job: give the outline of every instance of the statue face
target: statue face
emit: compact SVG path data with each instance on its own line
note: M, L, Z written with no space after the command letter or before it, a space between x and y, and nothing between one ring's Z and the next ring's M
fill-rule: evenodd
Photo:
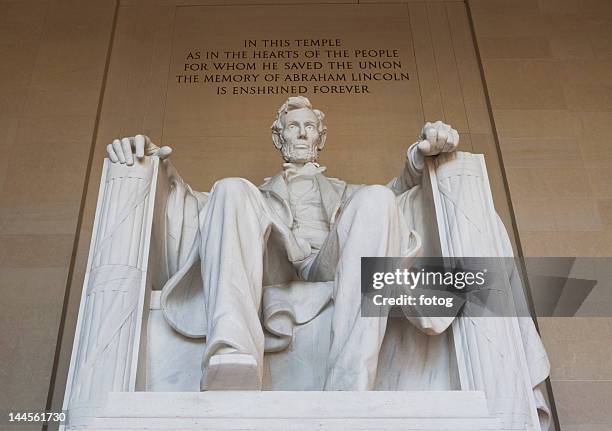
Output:
M288 111L283 120L284 127L281 134L281 151L285 161L293 163L303 163L316 161L321 143L321 135L319 132L319 120L312 110L305 108Z

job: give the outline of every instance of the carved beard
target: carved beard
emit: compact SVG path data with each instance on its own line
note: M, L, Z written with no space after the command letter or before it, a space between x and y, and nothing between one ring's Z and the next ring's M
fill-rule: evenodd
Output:
M318 158L319 151L318 147L318 143L307 149L296 149L291 145L285 142L284 142L280 150L283 158L285 162L292 163L299 163L316 162Z

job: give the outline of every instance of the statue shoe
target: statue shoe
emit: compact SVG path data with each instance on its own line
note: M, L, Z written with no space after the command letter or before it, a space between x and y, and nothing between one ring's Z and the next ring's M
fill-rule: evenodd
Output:
M201 391L220 390L261 390L262 383L259 375L257 363L254 357L248 354L217 354L210 358L208 366L204 369L202 378L200 384Z

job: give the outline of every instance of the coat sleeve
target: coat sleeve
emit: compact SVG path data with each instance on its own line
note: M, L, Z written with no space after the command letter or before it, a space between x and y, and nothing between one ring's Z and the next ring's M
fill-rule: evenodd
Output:
M170 183L170 191L167 202L165 223L166 227L166 253L168 265L167 269L169 278L175 274L185 264L194 243L199 242L200 235L199 226L199 214L206 205L209 193L195 192L183 180L178 174L172 165L167 165L166 170Z
M400 175L389 182L388 185L397 196L407 191L417 185L421 183L423 168L424 167L423 163L418 161L416 154L417 148L417 142L416 144L411 145L406 154L406 159Z
M161 300L161 307L166 321L178 332L185 336L192 338L201 338L206 336L205 306L200 269L199 245L201 236L199 219L205 208L208 200L208 193L195 192L181 178L171 164L165 166L170 183L170 191L167 201L165 223L165 238L166 268L168 280L162 289Z

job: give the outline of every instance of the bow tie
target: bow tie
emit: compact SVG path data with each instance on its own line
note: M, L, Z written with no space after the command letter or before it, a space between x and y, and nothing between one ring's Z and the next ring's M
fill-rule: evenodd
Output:
M320 173L324 172L327 168L313 162L309 162L302 166L298 166L292 163L284 163L283 165L285 180L290 181L299 176L313 176Z

